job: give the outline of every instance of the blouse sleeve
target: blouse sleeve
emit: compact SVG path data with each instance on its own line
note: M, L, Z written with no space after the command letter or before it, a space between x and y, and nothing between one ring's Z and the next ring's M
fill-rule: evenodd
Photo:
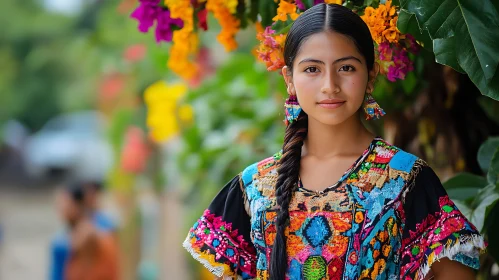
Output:
M411 180L403 205L405 220L402 239L401 270L401 279L423 279L429 271L432 264L439 259L446 257L475 269L479 269L479 255L485 250L486 244L474 225L470 223L449 198L439 179L432 169L426 165L422 165L412 171L418 174Z
M218 193L209 206L198 220L191 228L183 245L189 253L215 275L219 277L226 277L230 279L251 279L255 277L256 273L256 254L255 249L250 239L250 218L245 209L245 199L240 176L238 175L225 185L222 190Z

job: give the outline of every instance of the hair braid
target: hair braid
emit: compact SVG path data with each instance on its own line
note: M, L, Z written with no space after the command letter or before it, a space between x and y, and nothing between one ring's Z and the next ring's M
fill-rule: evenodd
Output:
M270 279L275 280L284 280L287 267L287 258L285 234L285 229L288 224L290 219L289 212L289 205L298 182L301 156L301 150L308 131L308 116L303 111L296 121L292 123L286 128L283 147L283 154L280 160L278 170L278 177L276 185L276 196L277 204L279 208L276 220L276 234L271 256L270 269Z

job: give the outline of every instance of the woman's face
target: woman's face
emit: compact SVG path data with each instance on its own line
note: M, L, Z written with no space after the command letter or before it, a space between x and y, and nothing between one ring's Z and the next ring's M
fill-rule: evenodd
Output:
M353 41L346 36L335 32L321 32L310 36L303 42L294 60L292 74L291 76L288 68L284 66L283 71L289 94L296 94L300 105L310 118L326 125L338 125L356 114L363 103L365 93L372 91L372 82L377 73L377 64L370 73L367 68L365 59L356 47Z
M61 216L64 221L69 224L74 224L82 215L82 210L80 206L73 200L68 192L64 191L59 191L56 195L56 205L57 209Z

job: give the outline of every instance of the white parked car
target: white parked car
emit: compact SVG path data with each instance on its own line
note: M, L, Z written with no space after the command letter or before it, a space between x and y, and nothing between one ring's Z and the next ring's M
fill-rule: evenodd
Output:
M61 170L68 173L72 178L86 180L103 180L113 163L113 156L111 147L105 136L105 124L104 119L98 112L92 111L82 111L59 116L47 122L42 129L28 138L26 144L23 155L26 169L29 176L36 178L42 178L48 175L52 170Z

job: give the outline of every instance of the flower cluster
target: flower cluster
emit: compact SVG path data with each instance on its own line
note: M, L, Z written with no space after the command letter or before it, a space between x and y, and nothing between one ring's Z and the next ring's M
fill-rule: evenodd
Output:
M396 26L398 18L396 7L392 5L391 0L387 0L384 4L380 4L378 8L368 7L364 10L364 15L360 17L365 21L368 26L372 36L378 47L377 53L378 53L377 61L380 65L380 70L381 74L386 75L388 79L393 82L399 79L404 79L408 72L413 70L413 63L409 58L409 52L416 53L419 48L413 36L409 34L403 34L398 30Z
M361 17L365 22L368 26L372 36L373 40L378 44L385 42L393 43L397 43L399 39L402 35L396 26L397 21L398 17L396 7L391 5L391 0L387 0L385 4L380 4L376 9L372 7L366 7L364 13Z
M208 13L212 13L219 23L222 30L217 36L218 41L223 45L226 51L232 51L238 47L235 37L242 25L250 20L254 22L256 18L247 18L250 14L254 16L258 11L247 12L240 10L248 8L241 0L139 0L140 6L130 15L139 21L139 28L140 32L147 32L156 22L156 41L173 41L167 66L186 80L190 80L197 76L199 65L193 61L199 51L198 32L201 30L208 31L207 18ZM392 0L385 0L374 8L369 5L363 10L355 6L355 11L359 13L369 28L372 37L376 45L377 61L381 66L381 73L387 76L390 81L404 79L408 72L414 68L413 63L409 58L409 52L414 53L419 49L418 45L412 36L402 33L397 29L398 11L397 7L392 4ZM254 53L259 60L265 63L269 71L280 70L284 65L283 52L285 39L290 26L301 14L311 6L322 3L352 5L353 0L265 0L278 2L278 6L272 18L272 25L263 27L259 21L255 22L257 30L257 38L260 42ZM378 0L372 2L378 4Z
M198 51L199 40L197 35L194 31L194 18L193 20L194 10L189 0L165 0L165 4L171 12L171 16L174 18L181 19L184 24L182 29L174 31L173 38L173 44L170 50L170 57L168 63L168 67L186 80L190 79L196 75L198 68L196 64L189 59Z
M279 70L285 65L283 57L283 52L286 34L279 34L269 26L264 29L259 22L256 24L257 32L257 38L260 42L260 43L256 51L259 60L266 63L267 69L270 71ZM287 23L289 18L293 21L297 19L300 15L297 11L298 6L304 6L303 3L295 4L281 0L278 7L276 16L272 19L274 23L279 21Z
M299 15L297 12L297 6L294 4L284 1L280 1L279 4L277 11L277 15L273 18L274 23L275 22L279 20L285 22L287 22L288 18L288 14L292 21L297 19Z
M276 35L274 30L271 29L271 27L266 27L264 31L262 25L257 23L257 32L258 30L257 39L261 42L256 51L258 55L258 59L266 63L267 70L272 71L280 69L285 65L283 55L284 44L286 36L282 34Z
M188 105L180 105L180 99L187 93L187 86L183 84L177 84L169 85L163 81L158 81L147 88L144 95L145 102L148 108L147 119L147 124L150 130L150 135L154 141L159 142L167 141L179 133L181 123L187 123L193 120L193 109Z
M390 45L390 43L386 42L381 43L378 47L378 55L380 67L380 72L385 75L386 75L388 80L394 82L398 79L404 79L407 73L414 70L413 63L409 58L408 53L411 52L416 53L419 49L419 48L413 36L407 33L404 42L408 44L408 47L400 44Z
M140 32L147 33L156 21L156 31L155 29L156 40L158 43L162 41L168 42L172 41L172 28L182 28L183 24L182 20L176 19L171 17L170 11L160 6L159 7L160 0L140 0L140 5L132 12L131 17L135 19L139 22L138 28Z

